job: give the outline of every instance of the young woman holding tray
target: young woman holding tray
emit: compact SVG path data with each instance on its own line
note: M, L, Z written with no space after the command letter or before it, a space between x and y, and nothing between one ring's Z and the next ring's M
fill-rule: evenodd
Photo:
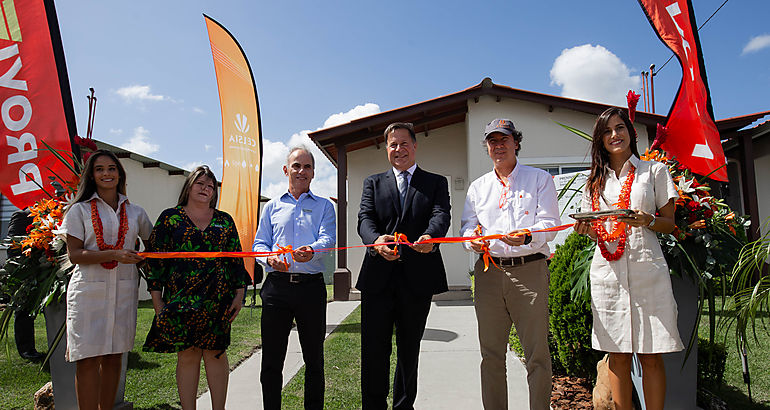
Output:
M593 131L591 173L585 185L582 211L600 211L612 209L631 209L633 214L590 221L578 220L575 226L576 232L589 235L598 242L590 270L593 319L592 348L609 353L610 386L616 409L632 409L632 383L630 375L632 354L636 353L642 365L645 404L649 410L663 409L666 385L665 370L661 354L683 350L683 346L677 328L677 309L672 290L668 268L655 232L669 233L674 229L674 201L679 195L665 164L640 160L636 145L637 137L626 111L619 108L606 109L597 119Z

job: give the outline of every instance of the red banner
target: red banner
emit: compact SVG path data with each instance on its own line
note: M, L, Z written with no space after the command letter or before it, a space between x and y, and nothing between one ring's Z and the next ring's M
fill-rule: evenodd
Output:
M720 137L713 118L713 111L709 94L705 69L692 6L690 0L638 0L660 38L676 55L682 67L683 77L675 100L669 112L666 127L669 135L660 145L669 155L674 156L683 164L697 174L706 175L717 169L710 177L722 181L727 181L726 160L721 146Z
M233 36L222 25L204 14L211 47L219 92L222 120L223 142L223 164L222 187L219 197L219 208L232 216L236 224L243 249L251 249L258 225L262 150L260 121L255 83L248 61L242 49ZM254 258L244 258L245 265L253 280Z
M55 191L50 183L57 175L68 180L73 174L40 142L44 141L55 149L71 153L70 140L49 22L43 0L30 0L24 1L4 0L0 5L0 109L2 129L0 138L0 191L17 207L24 208L47 196L43 189L52 195ZM58 41L58 26L56 35Z

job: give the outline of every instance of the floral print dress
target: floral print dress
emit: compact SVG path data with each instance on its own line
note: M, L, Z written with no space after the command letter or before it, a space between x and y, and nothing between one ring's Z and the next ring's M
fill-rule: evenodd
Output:
M234 298L237 289L247 286L251 281L241 258L228 258L195 258L149 259L150 271L147 278L148 291L161 290L166 304L160 314L156 315L143 347L143 351L162 352L178 352L193 347L209 350L225 350L230 342L229 308ZM216 209L208 227L202 231L191 221L181 205L166 210L159 216L149 240L149 250L156 252L174 252L242 251L240 241L234 221L229 214Z

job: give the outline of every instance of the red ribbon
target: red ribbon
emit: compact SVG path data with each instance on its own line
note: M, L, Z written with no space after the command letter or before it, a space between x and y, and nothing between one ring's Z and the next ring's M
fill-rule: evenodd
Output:
M279 250L266 252L140 252L139 256L152 259L185 258L204 258L227 257L260 257L279 256L283 255L284 262L288 264L287 253L290 258L293 251L291 244L285 247L278 245ZM480 239L484 241L499 239L508 235L519 236L528 234L525 232L520 232L507 234L480 235L477 230L477 235L468 237L455 237L433 238L413 243L409 242L405 234L399 233L394 233L394 241L381 243L317 249L312 250L313 253L347 249L372 247L382 245L406 245L410 246L420 244L462 243ZM566 230L575 224L567 224L528 232L531 233L539 233ZM485 259L485 272L488 266L487 260L491 260L491 256L488 251L488 242L484 257Z

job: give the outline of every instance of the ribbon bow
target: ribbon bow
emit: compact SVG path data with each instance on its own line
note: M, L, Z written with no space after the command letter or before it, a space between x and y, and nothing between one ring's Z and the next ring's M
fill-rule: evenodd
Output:
M279 248L280 254L278 255L283 255L283 261L287 268L290 267L291 263L287 260L287 256L286 255L288 254L290 259L293 261L293 253L292 255L293 250L292 245L288 245L284 247L279 245L275 245Z
M409 244L408 238L405 234L396 232L393 234L394 238L394 242L396 246L397 245L394 249L396 255L398 255L398 245L403 244Z

